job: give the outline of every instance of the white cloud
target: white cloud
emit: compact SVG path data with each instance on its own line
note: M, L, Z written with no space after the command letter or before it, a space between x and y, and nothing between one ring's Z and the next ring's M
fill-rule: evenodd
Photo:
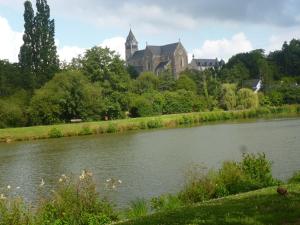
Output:
M113 38L105 39L101 44L97 45L104 48L107 47L114 51L123 59L125 59L125 38L121 37L111 37ZM71 62L72 58L79 56L77 55L83 55L87 48L83 48L76 46L63 46L62 48L58 48L58 54L61 61ZM59 43L59 41L55 41L58 43Z
M191 60L191 55L194 54L196 58L221 58L227 61L230 57L238 53L243 52L247 52L253 50L252 44L251 43L247 38L244 33L237 33L230 39L226 39L226 38L219 40L206 40L202 46L201 48L192 50L192 54L189 54Z
M119 54L122 59L125 59L125 41L126 41L124 37L112 37L114 38L105 39L99 46L103 47L103 48L107 47L114 51L118 54Z
M18 60L18 56L20 48L23 42L22 39L23 33L21 32L17 32L12 29L7 20L7 19L0 16L0 59L7 59L11 62L17 62Z
M270 52L271 51L279 50L281 49L284 42L286 41L288 42L294 38L297 39L299 39L300 35L300 31L292 31L282 30L282 32L281 33L276 35L272 35L269 40L269 44L266 49L266 53Z
M81 48L76 46L65 46L63 47L58 49L58 54L61 61L71 62L72 58L79 56L77 55L82 55L85 51L86 50L85 48Z

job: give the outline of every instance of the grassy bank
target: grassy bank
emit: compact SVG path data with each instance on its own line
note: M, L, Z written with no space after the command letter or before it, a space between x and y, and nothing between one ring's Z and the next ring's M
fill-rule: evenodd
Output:
M300 184L293 184L286 186L289 192L288 196L281 196L276 191L276 187L272 187L250 192L209 201L195 205L186 207L183 207L173 211L158 213L135 220L121 223L123 225L153 225L192 224L201 224L218 225L222 224L239 225L261 225L266 224L279 225L285 225L300 224Z
M180 114L164 115L160 116L129 119L110 121L88 122L73 124L64 124L44 126L0 129L0 142L7 142L29 140L75 136L108 133L119 133L132 130L138 130L160 128L169 128L183 126L204 124L202 123L217 121L235 120L257 118L264 118L298 116L300 115L300 105L288 105L290 106L272 107L261 107L256 109L252 109L235 111L224 111L202 112Z

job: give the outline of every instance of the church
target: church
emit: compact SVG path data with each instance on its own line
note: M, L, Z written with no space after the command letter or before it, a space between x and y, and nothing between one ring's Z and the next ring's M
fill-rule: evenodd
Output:
M135 37L131 29L129 33L126 40L125 46L126 64L134 67L138 73L144 72L148 71L158 75L164 70L171 69L173 75L178 79L180 73L188 68L188 57L187 52L180 41L175 43L159 46L147 45L145 49L141 50L138 49L138 42Z

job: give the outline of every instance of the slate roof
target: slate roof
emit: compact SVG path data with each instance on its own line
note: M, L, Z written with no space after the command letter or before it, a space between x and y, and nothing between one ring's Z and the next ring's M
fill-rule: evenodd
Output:
M206 67L211 66L215 67L213 66L219 66L219 61L216 59L193 59L197 66L201 66Z
M130 31L127 37L126 41L127 43L132 42L136 42L137 44L137 41L131 29L130 30Z
M135 52L134 51L133 57L132 55L131 59L142 59L143 58L145 54L145 50L140 50Z
M149 45L145 48L148 49L152 52L153 55L160 56L168 56L174 54L174 53L176 49L179 44L180 43L174 43L170 44L161 46L153 46Z

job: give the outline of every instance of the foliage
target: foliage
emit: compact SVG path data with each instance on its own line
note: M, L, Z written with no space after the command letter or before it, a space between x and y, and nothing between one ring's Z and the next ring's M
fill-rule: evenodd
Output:
M300 171L296 172L295 172L292 177L288 180L288 183L291 183L289 184L294 183L300 183Z
M223 109L227 110L231 110L235 109L235 108L237 104L236 89L236 85L234 84L223 84L222 87L222 91L220 103L223 108Z
M134 97L130 106L130 113L132 117L141 117L158 115L162 114L164 102L164 96L158 92L156 91L150 91L152 92L148 92L141 95L136 95L138 96Z
M130 85L130 80L129 75L124 65L124 61L121 60L119 55L107 48L98 47L94 47L86 51L83 57L80 61L82 68L83 73L89 78L91 82L99 82L101 86L105 89L105 94L108 95L113 91L118 91L123 92L127 91Z
M62 72L58 74L42 88L37 91L33 97L30 104L30 113L33 124L51 124L61 122L69 122L71 119L78 118L85 120L92 119L100 119L103 108L103 104L100 87L96 84L91 84L80 72L72 71Z
M46 0L36 0L36 6L37 10L35 15L30 1L25 1L24 6L25 7L24 18L25 23L24 26L25 29L23 37L24 42L20 49L19 58L21 68L23 73L27 75L28 79L27 78L29 88L33 88L41 86L52 78L55 73L59 70L59 62L56 49L54 36L55 34L55 29L54 20L50 18L50 8L48 5Z
M196 93L196 88L197 90L196 83L186 75L182 74L176 82L176 90L178 90L182 89L188 91L192 91L190 92Z
M27 225L31 225L33 221L33 216L29 209L26 205L23 199L19 197L10 199L12 198L6 197L3 193L0 200L0 225L13 225L18 224Z
M41 201L37 213L36 224L40 224L44 225L51 224L76 224L80 225L89 224L107 224L117 219L110 203L98 197L95 184L93 180L92 173L84 170L78 179L68 177L63 174L59 180L57 188L49 198L43 199Z
M134 87L133 88L135 92L140 94L154 90L156 90L158 89L159 81L158 77L154 74L151 72L145 72L141 74L134 83Z
M258 107L259 104L258 95L251 90L252 89L243 88L239 90L238 89L237 96L237 107L240 109L247 109L254 108Z
M201 224L218 225L222 224L231 225L255 225L270 224L274 225L291 224L295 224L299 221L300 209L300 198L299 185L288 185L283 187L288 189L290 193L288 197L281 197L276 192L276 187L272 187L246 193L213 200L198 204L185 206L175 210L157 213L138 219L119 223L122 225L154 225L161 224L176 225Z
M130 202L130 207L127 212L127 216L129 219L133 219L145 216L147 215L149 210L148 203L145 199L139 198L135 200Z
M183 204L179 198L175 195L167 194L169 195L164 195L157 197L152 198L150 202L152 210L156 211L154 212L159 212L170 211L178 208L182 206L183 206Z
M188 171L187 182L184 190L179 193L179 198L186 203L195 203L210 199L253 190L278 184L278 181L273 178L271 172L271 162L266 159L265 154L243 154L243 158L241 162L228 161L223 163L221 168L217 171L211 170L207 172L204 167L193 167Z
M61 131L57 128L53 127L55 128L52 128L49 132L48 136L51 138L58 138L63 137L63 135Z

